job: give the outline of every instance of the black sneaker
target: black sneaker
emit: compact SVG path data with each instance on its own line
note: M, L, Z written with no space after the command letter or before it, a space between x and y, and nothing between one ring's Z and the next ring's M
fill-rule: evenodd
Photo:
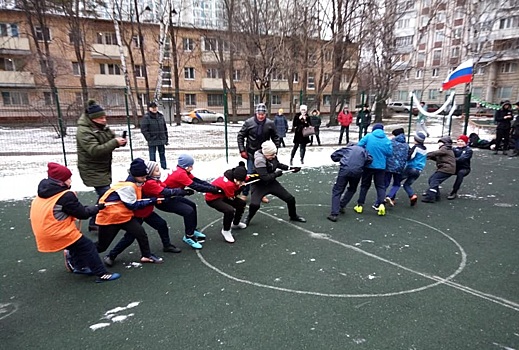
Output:
M327 219L333 222L337 222L337 216L335 215L330 215L326 217L328 218Z
M345 213L345 209L341 207L339 210L339 213L344 214Z
M182 252L181 251L181 249L171 244L167 246L164 246L163 248L163 252L178 253Z
M293 221L305 223L306 221L307 220L303 217L299 216L294 216L296 217L292 217L291 216L290 221Z
M453 200L457 198L457 193L452 193L446 198L449 200Z

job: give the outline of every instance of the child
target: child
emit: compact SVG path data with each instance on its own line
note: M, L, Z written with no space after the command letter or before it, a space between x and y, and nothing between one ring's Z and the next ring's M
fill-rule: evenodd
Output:
M248 226L251 220L259 209L263 197L268 194L272 194L287 203L290 221L306 222L306 219L298 215L296 211L296 202L294 197L278 182L276 178L283 175L283 170L293 170L294 173L300 171L301 167L290 167L279 162L276 156L277 152L276 145L271 141L266 141L262 143L262 149L255 152L254 159L254 164L256 171L259 175L259 182L252 184L251 199L248 216L243 222Z
M35 236L38 252L54 252L64 249L66 266L68 270L77 274L95 275L97 283L116 280L121 276L117 273L111 273L106 270L96 250L95 244L81 233L76 225L75 219L86 219L95 215L104 207L103 203L95 206L82 206L74 192L70 191L72 173L67 167L51 162L48 165L48 179L44 179L39 183L37 196L32 202L30 210L30 217L32 229Z
M212 184L218 188L222 189L222 193L215 194L211 193L206 193L205 198L207 204L211 207L224 214L223 221L223 228L221 232L226 242L231 243L236 242L230 229L243 229L248 226L240 221L245 210L246 202L237 196L245 182L247 178L247 170L244 162L240 162L238 167L225 171L224 175L214 180Z
M406 166L403 173L402 180L404 180L403 187L405 191L409 197L411 206L417 205L416 204L418 197L411 186L419 177L422 171L426 164L427 149L424 144L426 136L423 132L417 132L414 137L414 144L409 151L408 159Z
M205 241L206 235L196 229L197 225L197 208L195 203L186 198L180 197L174 197L169 200L159 203L155 206L160 210L180 215L184 218L185 234L183 241L195 249L203 249L200 243ZM179 156L176 170L169 175L164 182L168 188L178 188L183 189L187 187L199 192L221 193L221 189L219 189L207 182L197 178L191 173L194 164L194 160L189 154L183 154Z
M130 173L126 181L122 181L114 185L100 198L99 202L106 205L106 209L100 212L97 217L96 222L99 227L99 232L97 246L98 252L104 252L110 245L119 231L124 230L138 242L141 253L140 263L163 263L163 259L151 253L147 234L137 218L134 217L134 211L152 205L157 202L157 198L142 199L142 186L146 180L147 172L146 166L143 159L137 158L131 162ZM112 266L117 255L121 253L127 246L127 241L123 238L104 259L106 265Z
M320 131L319 131L321 123L322 123L320 115L320 112L316 109L314 109L311 114L310 121L311 121L311 125L314 127L316 140L320 147L321 143L319 135ZM313 136L310 136L310 145L313 145Z
M436 172L432 174L428 181L429 183L429 188L426 195L421 201L425 203L433 203L441 198L439 189L439 185L446 180L456 172L456 161L452 147L452 139L448 136L440 138L439 142L439 150L430 152L427 155L427 159L435 160L437 168Z
M456 158L456 179L454 183L453 188L447 199L452 200L457 198L457 193L460 188L464 178L470 174L471 168L471 160L473 152L471 148L468 145L469 138L465 135L460 135L457 140L457 147L453 149L454 154Z
M402 174L405 167L409 151L409 147L406 140L403 128L399 128L392 131L394 138L390 141L392 142L393 154L387 159L385 179L386 192L393 179L393 184L386 197L386 202L392 206L395 205L396 194L400 188L402 178Z
M372 159L366 149L353 144L351 144L346 147L337 150L331 155L331 159L335 162L340 162L340 167L335 184L332 189L332 199L331 212L327 219L333 222L337 222L337 217L339 213L344 213L344 209L355 193L361 178L364 167L370 164ZM344 193L346 186L348 186L345 195Z

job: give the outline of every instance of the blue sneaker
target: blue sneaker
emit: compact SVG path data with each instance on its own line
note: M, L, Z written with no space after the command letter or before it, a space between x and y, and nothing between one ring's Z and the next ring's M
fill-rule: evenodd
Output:
M74 269L73 272L74 274L78 274L83 275L93 276L94 274L89 267L85 267L78 269Z
M100 283L108 281L112 281L117 279L120 278L120 274L118 273L106 273L101 276L98 276L96 280L95 281L96 283Z
M197 241L200 242L204 242L206 238L206 235L199 231L195 230L194 232L194 236L195 236Z
M72 264L71 258L69 250L65 249L63 252L64 256L65 266L67 270L67 271L72 272L75 270Z
M195 239L194 239L190 237L184 236L183 239L184 242L192 247L192 248L197 249L202 249L202 245L198 242L196 240L196 236Z

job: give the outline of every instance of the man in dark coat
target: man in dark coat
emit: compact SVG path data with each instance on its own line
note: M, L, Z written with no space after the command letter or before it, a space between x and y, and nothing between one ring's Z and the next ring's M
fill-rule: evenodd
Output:
M512 107L510 101L504 101L500 110L496 111L495 120L497 124L496 131L496 139L495 150L494 154L497 154L502 142L503 148L502 147L503 153L506 156L509 145L510 132L511 128L511 123L513 119Z
M116 137L107 125L106 113L102 107L97 104L94 100L90 100L84 114L79 118L76 136L78 159L78 169L83 182L87 186L94 187L99 198L109 189L112 181L112 152L117 148L126 145L126 139L122 137ZM94 216L90 219L89 226L89 231L97 231L97 226L95 222L96 217Z
M167 165L165 153L165 146L169 144L168 139L168 133L166 123L163 114L158 111L158 105L154 102L150 102L148 106L148 112L143 117L141 124L141 131L148 143L149 153L149 159L152 161L156 161L156 155L157 149L159 154L160 162L162 169L167 170Z
M278 149L280 145L280 140L274 122L268 119L266 115L266 105L262 103L257 105L255 115L247 119L238 133L237 139L239 151L242 158L247 159L247 170L248 174L252 174L254 170L254 155L256 151L260 149L263 142L268 140L272 140ZM243 195L245 199L249 192L249 186L246 186L243 191Z

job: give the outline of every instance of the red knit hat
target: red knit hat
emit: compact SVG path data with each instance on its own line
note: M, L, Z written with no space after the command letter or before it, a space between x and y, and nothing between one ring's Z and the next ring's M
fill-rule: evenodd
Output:
M464 135L460 135L458 138L458 140L462 140L466 143L464 144L468 144L469 140L468 136Z
M71 178L72 174L70 170L66 167L57 163L52 162L48 162L48 177L57 180L64 182L69 179Z

